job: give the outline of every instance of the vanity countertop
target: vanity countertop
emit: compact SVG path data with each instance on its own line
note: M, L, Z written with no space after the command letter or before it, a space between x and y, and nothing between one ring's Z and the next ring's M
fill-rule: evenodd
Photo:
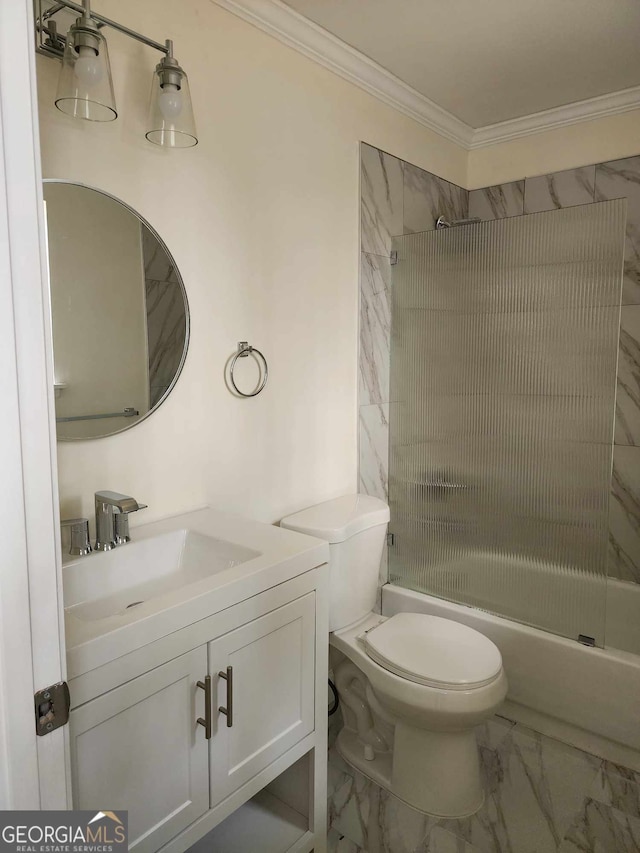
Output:
M68 678L74 678L140 647L230 607L328 562L330 546L322 540L267 524L206 508L133 528L131 542L110 551L67 560L63 566L63 576Z

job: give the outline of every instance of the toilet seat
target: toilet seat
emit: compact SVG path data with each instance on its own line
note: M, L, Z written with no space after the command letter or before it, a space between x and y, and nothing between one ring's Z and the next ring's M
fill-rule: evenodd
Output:
M502 671L501 655L494 643L478 631L448 619L416 613L398 613L364 633L362 640L367 656L385 669L405 679L421 685L448 690L466 690L486 686L499 677Z

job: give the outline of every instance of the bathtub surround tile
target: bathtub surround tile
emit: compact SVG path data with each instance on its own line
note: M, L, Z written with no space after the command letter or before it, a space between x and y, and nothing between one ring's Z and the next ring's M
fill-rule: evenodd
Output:
M640 447L614 446L613 465L612 490L609 511L609 551L608 574L619 579L640 583Z
M524 180L469 191L469 208L468 213L469 217L478 217L484 221L493 220L522 215L524 211Z
M391 238L402 233L403 211L403 162L396 158L366 144L361 144L361 251L389 257L391 250Z
M618 369L617 382L615 444L640 446L640 305L629 305L622 308L621 316Z
M361 406L359 410L359 492L365 494L372 495L386 501L388 497L388 454L389 432L389 403L382 403L377 405Z
M528 214L584 204L588 204L594 202L595 186L595 166L583 167L531 178L526 178L524 193L524 213Z
M390 349L391 319L390 290L384 289L374 294L361 293L360 308L359 402L360 406L388 402L389 398Z
M403 233L414 233L434 229L436 221L441 214L449 220L467 218L469 206L468 191L419 168L405 162L404 175L404 204Z
M391 266L389 257L362 252L361 251L360 286L361 297L369 297L391 288Z
M640 548L630 536L625 543L621 542L621 537L612 533L612 526L625 527L625 522L620 508L612 505L609 515L610 519L609 542L607 560L607 573L608 577L632 583L640 583L640 577L638 566Z
M389 578L388 559L388 548L384 546L379 568L378 582L375 605L374 604L373 612L380 614L382 613L382 587L387 583Z
M558 853L636 853L640 848L640 820L595 800L588 799L585 803L582 811L571 825L560 848Z
M600 201L617 198L627 198L627 216L624 265L623 304L640 304L640 156L603 163L596 166L596 183L595 200Z

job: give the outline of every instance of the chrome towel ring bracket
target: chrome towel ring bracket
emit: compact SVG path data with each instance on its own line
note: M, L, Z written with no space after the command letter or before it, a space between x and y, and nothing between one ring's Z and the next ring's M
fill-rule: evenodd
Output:
M268 376L268 366L267 361L262 352L251 346L248 342L244 341L238 343L237 351L234 355L230 363L229 370L229 376L231 384L236 393L243 397L255 397L263 390L267 382ZM262 361L261 380L257 388L253 392L247 393L240 390L236 384L234 376L234 371L238 358L246 358L251 354L256 356Z

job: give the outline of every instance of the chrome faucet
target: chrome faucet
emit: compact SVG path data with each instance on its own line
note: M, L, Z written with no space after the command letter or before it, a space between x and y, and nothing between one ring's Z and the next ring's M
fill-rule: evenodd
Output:
M145 504L140 504L133 498L113 491L97 491L95 496L96 537L95 551L107 551L130 540L128 518L130 513L146 508Z

